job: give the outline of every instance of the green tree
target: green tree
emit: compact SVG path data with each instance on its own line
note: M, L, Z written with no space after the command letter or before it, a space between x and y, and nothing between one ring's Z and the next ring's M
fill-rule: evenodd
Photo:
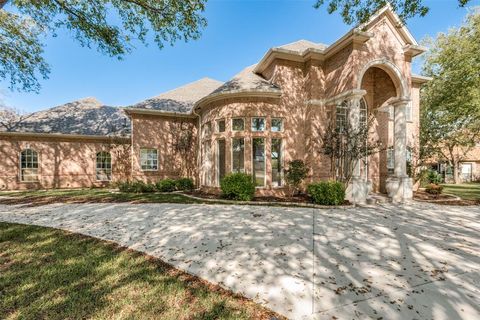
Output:
M467 16L465 23L460 28L454 28L445 33L439 34L435 40L429 38L425 41L430 48L425 57L423 69L424 74L433 78L422 90L421 123L421 142L424 157L433 157L445 160L453 169L453 174L455 183L459 182L459 164L473 147L480 136L480 15L478 11Z
M186 41L199 38L201 30L206 24L206 20L201 16L206 0L105 0L89 1L67 0L42 0L36 1L14 0L0 0L0 79L9 81L11 89L39 92L40 86L38 77L47 79L50 69L43 57L43 36L48 33L55 36L58 29L64 28L70 31L72 35L82 46L95 47L102 53L119 58L130 52L136 43L147 44L150 30L153 35L153 39L161 49L165 43L172 44L180 39Z
M327 10L329 14L339 11L345 23L350 24L354 23L359 24L366 22L374 14L389 3L395 12L399 15L400 19L404 22L409 18L416 16L424 16L428 13L429 8L423 4L425 0L317 0L314 6L317 9L326 4L327 4ZM459 6L463 7L472 0L457 0Z

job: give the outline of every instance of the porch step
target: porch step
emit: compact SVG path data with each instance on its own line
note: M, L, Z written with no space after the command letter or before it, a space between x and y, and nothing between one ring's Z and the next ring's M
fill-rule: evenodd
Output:
M376 194L369 194L366 200L367 204L372 205L378 204L387 203L391 202L390 198L388 198L388 196L383 194L379 194L375 193Z

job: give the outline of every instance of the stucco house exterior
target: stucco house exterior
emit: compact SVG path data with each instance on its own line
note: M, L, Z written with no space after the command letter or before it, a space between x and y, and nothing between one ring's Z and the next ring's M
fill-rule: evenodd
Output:
M257 64L247 67L226 83L205 78L125 108L106 107L92 98L82 100L33 114L12 130L0 132L0 189L12 189L101 186L115 180L136 179L153 182L166 177L191 176L200 188L218 192L220 178L230 172L245 172L253 175L260 195L282 195L285 191L283 170L288 160L303 159L311 169L307 183L331 178L330 160L321 153L321 137L330 122L360 121L370 114L376 118L371 132L389 148L360 162L347 192L350 198L359 201L365 200L368 192L385 192L396 201L412 198L412 184L406 169L407 149L418 143L419 121L419 89L428 79L411 73L411 59L424 51L389 6L381 10L367 23L351 30L330 46L303 40L270 49Z

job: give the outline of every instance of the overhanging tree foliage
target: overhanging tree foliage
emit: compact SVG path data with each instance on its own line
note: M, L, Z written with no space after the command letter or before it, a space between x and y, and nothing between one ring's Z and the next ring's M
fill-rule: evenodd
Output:
M0 0L0 78L9 81L11 89L27 91L38 91L40 87L38 77L48 78L49 68L42 55L43 51L42 36L48 32L54 35L59 28L65 28L71 31L72 36L83 46L97 48L101 53L120 58L133 49L135 43L147 44L149 31L153 33L153 39L160 48L166 43L172 44L180 39L186 41L199 38L202 29L206 24L206 20L200 15L204 10L206 0L104 0L88 1L66 0L42 0L36 1L14 0Z
M473 147L480 136L480 18L480 13L476 12L469 15L461 27L452 29L446 34L439 34L435 40L430 39L426 41L429 45L430 49L426 56L423 69L424 74L433 78L422 90L421 123L421 142L426 156L443 159L453 168L454 182L458 182L459 164Z
M425 0L318 0L313 6L317 9L326 4L327 4L327 10L329 14L339 11L345 23L350 24L360 24L365 22L379 10L389 3L395 12L399 15L400 19L404 22L409 18L416 16L425 16L430 9L424 5ZM472 0L457 0L459 6L463 7Z

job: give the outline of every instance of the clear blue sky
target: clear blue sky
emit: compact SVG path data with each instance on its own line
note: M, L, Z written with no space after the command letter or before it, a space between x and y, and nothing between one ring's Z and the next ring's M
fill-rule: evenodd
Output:
M199 40L187 43L177 42L173 47L167 46L161 50L153 43L147 47L139 47L121 61L101 54L94 49L83 48L71 39L68 33L60 31L57 38L48 37L46 41L45 57L52 70L49 79L41 81L42 88L39 94L13 92L8 90L8 83L0 82L0 94L6 103L25 112L30 112L51 107L88 96L94 96L106 105L124 106L134 103L203 77L209 77L223 81L227 80L243 68L259 61L268 48L302 39L331 44L352 27L344 24L338 14L328 15L325 7L317 10L312 7L314 0L210 0L204 13L209 23ZM426 4L432 9L426 17L408 20L408 27L418 42L427 35L433 36L461 23L467 11L458 7L456 0L427 0ZM470 5L480 5L480 0L473 0ZM419 62L414 67L414 71L419 72Z

